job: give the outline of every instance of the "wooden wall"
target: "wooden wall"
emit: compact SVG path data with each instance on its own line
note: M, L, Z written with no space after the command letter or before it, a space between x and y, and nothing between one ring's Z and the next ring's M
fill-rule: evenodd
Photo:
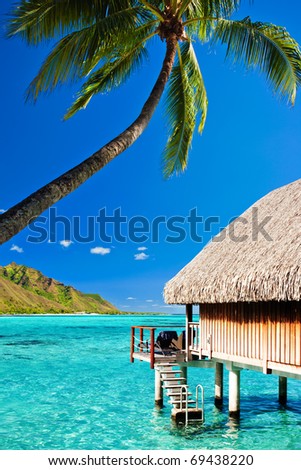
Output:
M301 302L272 302L244 303L217 304L200 304L200 353L209 356L216 353L232 356L299 366L301 365Z

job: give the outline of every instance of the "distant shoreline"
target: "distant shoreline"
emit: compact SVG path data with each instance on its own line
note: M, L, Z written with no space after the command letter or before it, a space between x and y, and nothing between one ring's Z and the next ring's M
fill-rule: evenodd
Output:
M85 316L89 317L94 316L92 317L109 316L167 316L167 313L155 312L131 312L109 313L89 313L76 312L72 313L0 313L0 318L3 317L56 317Z

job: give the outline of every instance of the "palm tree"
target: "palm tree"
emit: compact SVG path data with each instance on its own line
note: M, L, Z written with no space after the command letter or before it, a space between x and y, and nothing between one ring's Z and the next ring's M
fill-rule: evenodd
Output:
M199 133L203 131L207 113L207 96L201 71L193 47L193 41L227 44L226 55L235 62L241 61L248 69L256 67L264 73L276 92L294 104L297 90L301 77L301 55L299 46L284 28L268 23L254 22L248 17L241 20L231 20L232 16L240 6L240 0L20 0L11 15L8 28L8 36L18 35L30 45L37 45L43 41L60 38L46 59L27 91L28 99L36 100L41 93L51 91L68 81L84 81L76 99L67 112L65 118L69 118L86 106L95 94L107 92L124 83L135 69L141 65L147 56L147 46L153 38L159 37L165 49L165 57L156 82L138 117L127 129L80 164L40 189L0 216L0 244L10 239L49 207L73 191L136 141L148 124L167 84L167 112L170 130L170 135L163 153L165 177L184 170L187 164L187 157L197 120Z

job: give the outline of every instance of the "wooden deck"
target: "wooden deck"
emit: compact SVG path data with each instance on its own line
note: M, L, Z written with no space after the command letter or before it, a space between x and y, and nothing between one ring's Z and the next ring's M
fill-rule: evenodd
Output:
M170 351L170 353L165 352L167 353L165 355L157 353L154 354L154 365L159 364L163 362L166 362L167 360L171 362L179 362L177 363L185 362L185 351L181 351L177 352ZM152 358L150 352L143 351L141 352L138 351L133 353L133 358L142 361L146 362L151 363Z
M265 355L258 357L247 357L235 350L227 352L221 351L217 346L219 343L214 340L215 334L209 336L207 328L207 336L205 342L204 335L204 331L201 331L200 324L195 322L187 322L187 333L188 343L184 349L180 350L168 350L160 351L156 350L155 335L155 331L163 328L161 327L138 326L132 327L131 348L131 362L137 360L149 363L152 369L157 364L167 361L181 363L185 366L190 367L197 367L201 368L214 367L217 362L224 364L228 370L235 368L255 370L267 374L282 375L280 376L301 380L301 366L293 364L286 364L274 361ZM184 327L180 326L177 328L180 330ZM134 335L139 330L138 336ZM210 329L214 332L216 330Z
M165 362L167 360L171 361L184 362L186 357L186 350L180 348L176 345L167 349L162 349L156 342L156 330L171 329L174 331L178 330L179 332L185 330L185 326L180 325L174 326L176 325L167 326L165 325L160 327L140 325L140 326L131 326L131 342L130 359L132 363L136 359L142 361L149 362L152 369L154 368L156 363Z

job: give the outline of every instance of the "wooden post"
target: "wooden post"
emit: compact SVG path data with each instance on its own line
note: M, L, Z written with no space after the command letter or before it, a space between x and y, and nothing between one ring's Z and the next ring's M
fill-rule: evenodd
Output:
M229 415L230 417L238 419L240 415L240 370L229 370Z
M140 352L144 351L143 350L143 332L144 334L143 329L144 328L140 328Z
M191 304L187 304L189 305L186 305L186 336L185 334L186 342L186 360L187 362L191 360L191 354L190 347L191 341L189 323L193 322L192 321L193 317L192 305Z
M216 362L215 371L215 406L220 409L222 408L223 402L223 372L224 366L223 368L223 363Z
M135 345L135 327L131 327L131 345L130 358L130 362L134 363L134 357L133 357Z
M282 376L279 376L279 402L281 405L285 405L287 402L287 378Z
M155 361L154 352L155 349L154 348L155 339L154 334L155 329L153 328L151 328L150 335L150 339L151 343L150 348L150 365L151 369L154 369L154 365Z
M163 406L163 391L161 379L161 375L159 369L155 369L155 405L158 407L162 408Z

